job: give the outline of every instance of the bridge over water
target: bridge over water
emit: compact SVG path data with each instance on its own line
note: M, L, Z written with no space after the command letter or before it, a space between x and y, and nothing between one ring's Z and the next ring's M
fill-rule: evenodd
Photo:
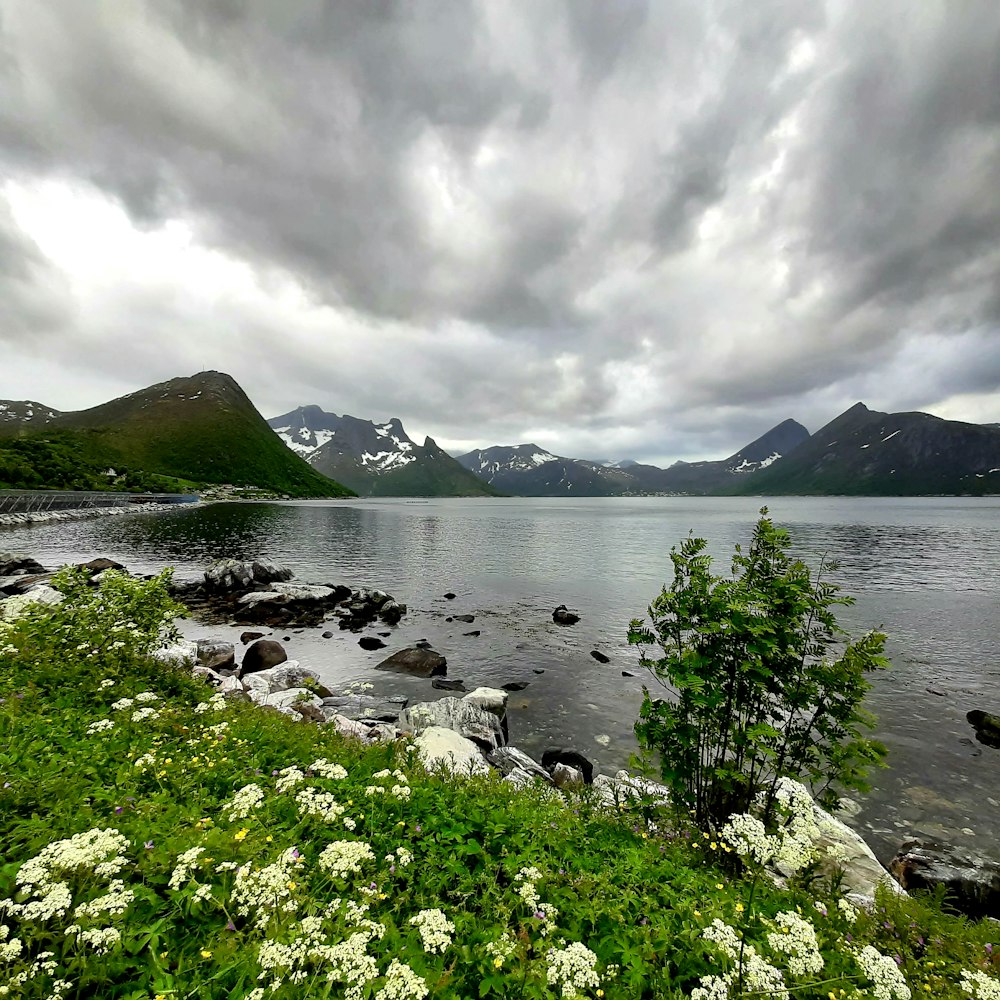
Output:
M198 502L199 498L196 494L147 493L112 492L0 490L0 514L35 513L60 510L76 510L105 507L122 507L145 504L181 504Z

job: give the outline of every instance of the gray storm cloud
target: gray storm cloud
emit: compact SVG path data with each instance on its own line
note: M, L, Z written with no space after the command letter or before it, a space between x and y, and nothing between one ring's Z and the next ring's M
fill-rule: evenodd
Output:
M880 409L956 407L964 393L988 399L1000 389L1000 10L993 1L859 4L831 2L443 2L109 2L8 0L0 8L0 333L8 357L0 395L44 397L46 386L25 386L40 339L61 346L50 365L51 405L67 408L203 366L231 371L267 414L311 402L363 416L396 416L447 443L489 445L535 437L552 451L656 459L726 454L789 415L814 429L859 398ZM142 271L122 252L105 280L60 258L61 234L79 243L72 221L46 218L46 241L31 229L52 186L123 208L138 242L181 224L195 248ZM232 263L213 295L203 268L184 268L195 252Z

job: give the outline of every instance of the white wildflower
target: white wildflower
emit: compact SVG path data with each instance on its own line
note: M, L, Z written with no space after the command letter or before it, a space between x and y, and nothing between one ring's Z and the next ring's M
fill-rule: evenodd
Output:
M855 954L856 961L866 976L872 983L872 991L876 1000L910 1000L911 992L894 959L882 954L869 944Z
M265 798L265 792L256 784L248 784L237 791L234 795L232 801L221 808L230 822L248 818L263 802Z
M409 924L417 927L420 934L424 951L430 953L442 953L451 942L455 929L454 923L448 919L439 908L420 910L416 915L409 920Z
M975 1000L1000 1000L1000 981L979 970L973 971L963 970L961 974L960 987Z
M738 853L741 857L750 859L763 866L774 857L779 848L779 838L767 834L763 823L757 818L747 814L734 814L722 829L722 836Z
M562 948L550 948L546 956L547 969L546 978L549 985L561 987L561 996L570 998L578 996L580 990L599 988L600 980L597 974L597 955L580 943L573 942Z
M122 711L131 708L134 703L134 699L126 697L117 701L110 706L113 711Z
M792 975L801 976L811 973L820 973L824 964L814 929L811 923L792 911L785 911L777 914L775 918L779 931L768 933L767 938L769 944L774 951L788 956L788 968Z
M307 787L300 790L295 797L299 814L317 817L330 823L345 813L345 807L339 804L332 794L313 787Z
M283 793L290 790L307 779L304 772L298 768L293 766L282 768L278 773L276 784L276 788L278 792Z
M107 678L101 681L98 688L104 689L109 688L114 686L115 682L113 679Z
M114 729L115 723L110 719L102 719L91 724L86 731L86 735L94 735L101 732L106 732Z
M178 890L189 879L193 869L197 867L199 856L204 853L204 847L196 846L178 856L174 870L168 883L169 889Z
M502 934L500 938L495 941L489 942L485 946L486 952L493 958L495 967L500 968L507 959L513 954L516 949L516 943L511 936L509 932L505 930Z
M319 867L335 876L345 876L360 871L365 863L375 860L375 856L370 846L362 841L334 841L325 848L318 858Z
M347 770L339 763L331 763L324 758L320 758L311 764L309 770L322 777L337 780L342 780L347 778L348 774Z
M429 994L429 989L425 981L406 964L393 959L385 975L386 982L375 995L374 1000L421 1000Z
M158 695L152 692L147 691L139 693L135 697L135 701L141 703L146 703L155 702L160 700Z
M390 788L390 794L398 799L407 800L411 797L411 790L408 785L396 784Z
M838 908L850 923L854 923L857 919L859 915L859 911L853 905L850 901L845 898L839 898L837 901Z
M139 722L147 720L147 719L152 720L158 719L160 714L157 710L147 707L138 710L133 713L130 720L134 722Z
M87 916L97 918L105 914L113 916L119 916L123 914L135 897L135 891L125 888L125 883L121 880L114 880L110 883L108 892L104 895L84 904L77 906L74 911L74 917Z

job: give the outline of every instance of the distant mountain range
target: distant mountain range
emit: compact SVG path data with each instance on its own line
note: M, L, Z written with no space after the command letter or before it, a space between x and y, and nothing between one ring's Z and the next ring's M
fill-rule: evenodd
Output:
M1000 429L995 425L983 425L945 420L922 412L886 413L871 411L860 401L800 444L781 461L748 477L737 492L759 494L929 495L938 494L1000 494Z
M461 464L503 492L519 495L540 496L649 494L709 494L733 492L737 480L748 478L757 470L767 468L809 438L809 430L789 418L726 459L693 463L677 463L666 469L627 460L619 462L596 462L556 456L533 444L475 450L457 458Z
M184 489L211 484L247 485L292 496L345 496L352 492L321 474L287 448L267 424L235 380L220 372L203 372L190 377L171 379L83 411L61 412L34 402L0 401L0 486L105 489L120 477L127 488Z
M0 401L0 487L31 488L181 490L226 483L259 488L290 496L491 496L501 494L532 496L698 495L869 495L1000 494L1000 426L946 420L924 413L880 413L859 402L812 435L795 420L786 420L724 460L675 464L665 469L628 460L584 460L558 456L534 444L489 447L451 458L428 436L420 446L409 438L398 418L378 423L305 405L266 422L233 378L215 371L172 379L83 411L63 412L34 401Z
M396 417L381 425L348 415L340 416L309 404L270 419L268 423L288 447L308 462L315 470L344 484L362 496L495 496L498 491L467 470L428 437L419 445L412 441Z

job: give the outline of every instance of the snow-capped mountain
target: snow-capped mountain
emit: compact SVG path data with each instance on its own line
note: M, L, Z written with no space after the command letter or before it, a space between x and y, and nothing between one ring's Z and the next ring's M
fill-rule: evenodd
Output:
M458 496L491 495L495 492L484 482L468 472L437 446L429 436L421 446L412 441L397 417L380 424L351 416L330 413L315 405L308 405L271 419L267 422L289 447L304 458L318 471L348 485L362 495Z
M730 491L736 477L770 466L809 437L807 429L793 420L786 420L731 456L723 460L689 463L679 462L666 469L629 460L613 461L609 460L591 461L555 456L534 444L499 446L473 451L458 457L458 461L504 493L532 496L604 496L647 493L706 494Z
M545 496L587 495L592 496L615 495L630 491L634 485L628 476L613 467L607 468L597 463L557 456L531 443L514 446L495 446L485 449L478 449L457 457L460 463L500 491L518 495Z
M45 425L60 415L60 411L52 409L42 404L28 400L18 401L0 400L0 427L7 425L29 426L34 427Z

